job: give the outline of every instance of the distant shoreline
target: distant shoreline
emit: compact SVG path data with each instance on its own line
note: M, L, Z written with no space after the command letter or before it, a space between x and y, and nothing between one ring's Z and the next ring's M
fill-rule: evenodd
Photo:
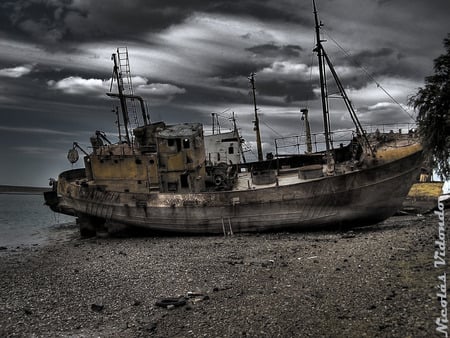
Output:
M45 188L47 187L36 187L22 186L18 186L0 185L0 194L36 194L34 195L40 194L51 189L51 187Z

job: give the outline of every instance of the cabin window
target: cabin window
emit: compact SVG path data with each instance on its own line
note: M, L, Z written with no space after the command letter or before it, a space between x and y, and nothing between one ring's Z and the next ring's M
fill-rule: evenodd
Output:
M169 147L174 147L176 144L176 149L178 153L181 149L181 139L169 139L168 138L167 143Z
M230 154L234 154L234 147L232 146L231 145L228 149L228 153Z
M177 192L178 185L177 182L168 182L167 187L168 187L168 191L171 192Z
M186 139L183 140L183 148L185 149L189 149L190 147L190 140L186 138Z
M220 153L217 153L217 161L220 161Z
M150 159L149 162L150 165L153 165L155 163L153 159Z
M135 161L136 164L142 164L142 163L141 159L137 158Z
M188 179L189 174L184 174L180 175L180 183L182 188L189 188L189 184Z

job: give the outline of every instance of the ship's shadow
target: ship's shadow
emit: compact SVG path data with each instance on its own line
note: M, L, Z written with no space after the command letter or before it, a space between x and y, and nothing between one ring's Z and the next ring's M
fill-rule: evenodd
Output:
M229 234L231 233L218 234L214 235L208 234L177 233L166 231L157 231L149 229L137 227L129 227L110 233L97 233L97 237L104 238L112 237L113 238L143 238L166 237L230 237L237 236L246 237L267 235L272 236L284 236L304 234L304 235L313 234L319 236L333 234L340 234L344 237L349 238L359 234L373 233L399 229L409 228L426 223L427 216L407 214L403 215L393 216L384 221L373 224L338 224L321 227L297 229L290 229L281 231L252 232Z

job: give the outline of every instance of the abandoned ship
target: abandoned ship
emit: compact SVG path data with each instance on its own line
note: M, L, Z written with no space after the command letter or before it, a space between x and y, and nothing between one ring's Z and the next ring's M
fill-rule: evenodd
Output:
M128 64L128 52L124 58L120 49L113 55L114 65L113 71L119 92L107 94L119 99L122 113L122 128L125 132L118 143L111 143L103 133L98 132L91 138L92 152L88 153L75 143L68 156L72 163L78 159L77 149L83 151L85 168L69 170L60 174L51 191L45 193L46 204L55 212L76 216L82 234L87 236L119 226L143 227L157 231L193 234L212 234L290 230L309 228L374 224L392 216L401 206L420 168L422 160L422 148L415 132L403 133L383 133L378 131L368 134L363 129L322 44L317 12L314 5L316 44L315 52L318 56L325 144L325 150L313 153L309 143L306 153L287 156L273 156L263 159L261 148L255 99L255 126L258 144L258 161L247 163L241 160L241 139L237 130L205 136L202 125L198 123L167 125L163 122L151 122L142 99L127 89L126 72L122 63ZM331 73L355 125L352 141L335 149L330 137L328 94L325 80L326 72ZM129 132L129 101L140 101L143 124Z

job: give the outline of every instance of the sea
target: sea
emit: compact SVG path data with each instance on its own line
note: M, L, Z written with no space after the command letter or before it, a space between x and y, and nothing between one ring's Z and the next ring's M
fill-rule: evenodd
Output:
M52 212L48 207L44 205L44 199L43 194L2 194L0 196L0 246L3 250L8 249L17 249L25 247L39 246L47 243L53 238L58 230L70 227L75 227L75 218L70 216L63 215Z

